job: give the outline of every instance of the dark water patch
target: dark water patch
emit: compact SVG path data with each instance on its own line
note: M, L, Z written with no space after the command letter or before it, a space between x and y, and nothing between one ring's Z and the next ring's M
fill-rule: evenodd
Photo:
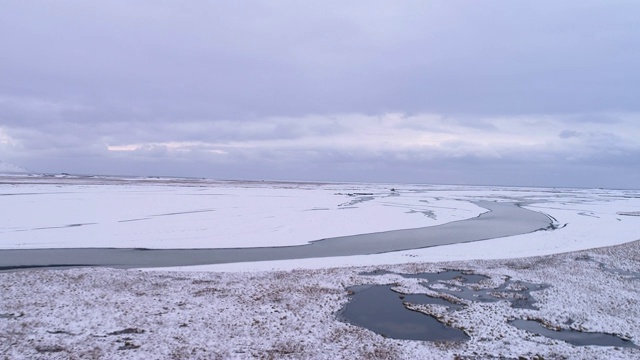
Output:
M513 308L537 310L535 298L531 294L532 291L537 291L544 290L550 286L546 284L537 284L520 281L514 281L507 279L503 284L496 288L473 288L463 285L449 286L445 288L439 287L434 287L429 284L422 284L428 289L469 301L488 303L502 301L506 301L510 302Z
M447 307L451 310L455 310L462 309L464 306L441 297L436 297L425 294L403 294L399 296L404 302L408 303L421 305L424 304L430 304L443 305ZM407 278L426 278L429 274L434 276L430 278L434 281L439 278L443 279L454 278L461 273L453 270L440 273L429 273L407 274L396 273L380 269L370 272L363 272L358 275L371 276L390 274L397 275ZM484 277L483 275L478 275Z
M535 299L531 294L532 291L538 291L546 289L550 285L542 284L537 284L520 281L513 281L508 277L503 284L495 288L482 288L477 286L480 281L488 279L490 277L480 274L475 274L471 272L462 270L448 270L440 272L429 273L429 272L410 274L395 273L384 270L377 270L370 272L360 273L360 275L366 275L370 276L390 274L398 275L405 278L422 279L427 280L428 282L420 284L434 292L451 296L458 299L470 301L487 303L501 301L509 301L514 308L538 310L535 306ZM455 303L449 302L452 308Z
M621 347L640 348L635 344L629 340L615 335L603 333L585 332L567 329L557 329L553 330L546 327L537 321L519 319L508 322L516 328L553 339L564 341L577 346L610 346Z
M446 326L430 315L407 309L402 298L406 299L407 296L393 291L390 285L376 285L374 286L349 288L352 298L341 311L340 316L347 322L370 330L385 337L397 339L431 341L467 341L470 337L458 329Z
M14 249L0 250L0 265L7 267L25 266L30 267L70 264L79 259L90 266L101 266L123 268L163 267L229 263L331 257L376 254L483 240L529 233L549 228L549 219L543 214L518 207L512 203L500 203L483 201L475 203L490 210L474 218L423 228L399 230L324 239L297 246L246 248L171 249L152 249L145 251L128 248Z
M422 279L432 282L455 280L466 283L476 283L485 279L489 279L488 276L473 273L468 271L460 270L447 270L440 272L431 273L427 272L412 274L395 273L387 270L378 269L370 272L363 272L358 275L370 276L392 274L401 276L405 278Z

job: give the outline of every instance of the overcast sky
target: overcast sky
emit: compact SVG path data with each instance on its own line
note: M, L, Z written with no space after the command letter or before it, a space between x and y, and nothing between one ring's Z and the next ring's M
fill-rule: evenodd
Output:
M511 1L159 1L62 1L3 0L0 4L0 160L38 172L59 173L190 176L219 178L434 183L640 188L640 1Z

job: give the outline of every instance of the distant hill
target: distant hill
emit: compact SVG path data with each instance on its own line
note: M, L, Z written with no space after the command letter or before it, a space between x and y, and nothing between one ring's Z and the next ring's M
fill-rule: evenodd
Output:
M13 164L7 163L0 161L0 173L26 173L29 172L25 169Z

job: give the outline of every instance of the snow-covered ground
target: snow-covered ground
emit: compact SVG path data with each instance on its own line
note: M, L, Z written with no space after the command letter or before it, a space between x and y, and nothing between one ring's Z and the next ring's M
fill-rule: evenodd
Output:
M391 191L391 186L287 183L272 184L237 182L199 182L193 183L157 181L140 183L136 180L114 184L95 180L49 183L50 179L38 179L34 184L16 183L15 179L9 179L12 184L0 184L0 207L8 210L0 220L0 248L67 248L90 247L141 248L227 248L299 245L324 238L429 226L475 217L486 210L466 201L460 201L451 196L443 198L409 190Z
M496 239L380 254L360 256L299 260L211 265L175 269L177 270L236 271L278 269L282 270L302 268L321 268L335 266L390 264L400 264L409 262L424 261L428 262L481 259L499 259L546 255L620 244L640 239L640 217L636 213L640 207L640 191L632 190L569 189L465 187L438 186L429 188L409 187L402 191L407 191L414 196L450 200L462 203L469 201L486 200L523 202L525 208L545 213L551 217L559 229L552 231L539 231L532 233Z
M181 179L79 178L65 177L18 177L0 178L0 207L5 211L0 220L0 249L109 247L114 248L231 248L299 245L325 238L430 226L476 217L487 210L472 203L481 200L521 202L525 208L545 213L553 218L560 229L478 242L375 255L314 260L224 265L205 268L230 270L340 266L364 264L399 263L415 260L433 261L484 258L503 258L549 254L617 244L640 239L640 216L633 216L640 208L640 190L567 189L408 185L239 182Z
M640 344L639 278L606 269L640 272L640 236L640 191L628 190L523 188L454 186L233 182L177 179L82 178L62 177L0 177L0 248L129 247L170 248L240 247L296 245L328 237L434 225L474 217L486 210L471 203L479 200L512 201L551 216L558 229L503 238L375 255L217 265L144 271L104 269L39 270L0 273L0 358L17 359L119 358L130 359L157 358L193 359L244 358L501 358L639 358L639 349L571 345L532 334L509 325L507 320L531 318L553 327L618 334ZM491 277L482 286L496 287L507 278L552 286L533 293L539 310L512 309L507 303L468 303L465 309L451 313L429 305L417 308L467 332L471 339L462 343L435 343L387 339L339 320L338 311L349 299L347 287L365 284L394 284L399 291L425 292L417 280L394 275L364 276L360 272L383 268L400 274L460 268Z
M251 358L334 359L638 359L640 349L591 346L575 346L520 330L507 323L514 319L537 319L552 327L617 334L640 344L640 305L640 280L605 270L594 261L583 261L587 256L612 268L640 272L640 242L614 247L541 257L500 260L476 260L440 263L415 263L391 266L348 267L311 270L248 272L174 272L103 269L35 270L0 274L0 354L7 359L243 359ZM532 292L539 310L514 309L505 301L493 303L469 303L464 310L448 312L438 307L418 307L467 332L471 340L458 343L393 340L339 320L339 310L349 301L348 286L367 284L396 284L397 290L415 293L427 291L415 280L396 275L366 276L358 274L375 269L386 269L399 273L462 269L489 276L483 287L496 287L508 276L515 280L552 285L545 290Z

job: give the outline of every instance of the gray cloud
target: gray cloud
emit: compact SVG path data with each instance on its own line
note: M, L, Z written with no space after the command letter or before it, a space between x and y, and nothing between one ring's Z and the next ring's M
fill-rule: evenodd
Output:
M560 132L558 136L563 139L568 139L576 137L578 137L581 135L580 132L579 132L572 130L564 130Z
M253 114L273 116L324 113L405 111L410 112L470 112L474 113L573 112L639 109L634 96L638 89L637 32L634 15L640 8L635 2L575 2L561 3L545 1L528 4L505 2L470 4L463 2L401 3L369 2L350 5L326 3L314 7L297 2L271 4L204 2L188 5L178 2L113 2L94 4L77 1L32 4L9 1L2 13L2 41L12 49L2 60L4 91L25 95L70 97L102 107L124 108L133 105L149 109L157 115L185 117L243 118Z
M538 1L529 3L501 1L470 3L465 1L259 2L102 1L89 3L77 0L51 2L8 0L0 4L0 158L38 171L161 174L200 176L302 178L308 179L421 181L498 183L500 178L513 184L596 183L636 187L638 172L626 166L638 152L638 125L640 82L640 28L636 26L640 5L635 1ZM594 174L600 165L610 176Z

